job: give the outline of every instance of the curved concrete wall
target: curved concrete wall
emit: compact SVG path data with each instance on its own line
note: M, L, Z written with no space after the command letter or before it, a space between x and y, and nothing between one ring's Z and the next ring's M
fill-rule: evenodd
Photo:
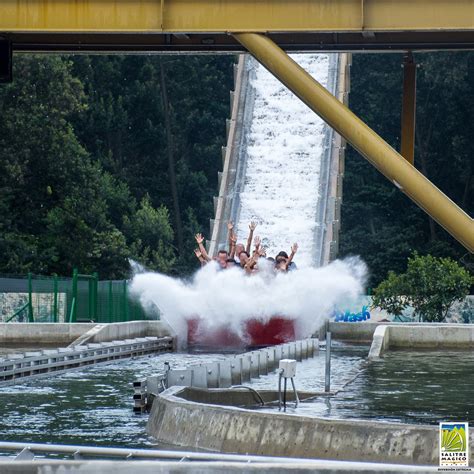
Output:
M416 324L385 325L381 325L377 327L374 333L373 339L368 358L372 360L380 358L384 353L391 348L431 349L465 349L474 347L474 325L468 324L446 324L442 323L434 324L420 323Z
M375 462L388 462L402 464L438 465L438 427L355 420L330 420L282 414L278 412L269 413L233 407L198 403L184 399L185 391L180 387L172 387L155 398L147 427L148 433L161 442L182 446L228 453L249 453L274 456L282 456ZM472 447L474 437L472 432L470 438Z

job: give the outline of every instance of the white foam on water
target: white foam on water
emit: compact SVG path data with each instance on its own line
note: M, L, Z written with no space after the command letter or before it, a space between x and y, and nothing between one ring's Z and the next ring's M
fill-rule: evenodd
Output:
M282 316L294 320L298 338L310 336L335 309L349 307L363 291L367 271L366 266L357 256L342 260L337 260L324 267L316 268L308 267L286 273L274 274L271 265L266 266L264 260L260 264L261 272L249 276L239 269L220 270L217 264L213 262L196 272L193 278L187 281L152 272L139 274L134 277L131 287L131 294L139 299L144 308L156 305L160 310L163 317L177 333L180 340L186 340L187 325L186 320L198 317L205 321L207 327L211 329L225 326L241 335L244 322L253 318L266 322L273 316Z

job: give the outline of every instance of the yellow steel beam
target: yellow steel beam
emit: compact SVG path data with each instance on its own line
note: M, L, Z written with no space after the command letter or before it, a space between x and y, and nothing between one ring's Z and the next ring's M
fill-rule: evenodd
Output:
M0 32L132 32L180 32L184 33L201 32L213 33L238 32L300 32L323 31L339 32L358 31L449 31L474 30L474 0L0 0Z
M415 132L416 116L416 66L412 54L408 53L404 59L403 67L404 71L403 86L402 113L401 142L401 154L410 164L414 165Z
M474 221L424 176L411 165L378 135L333 96L320 84L265 35L250 33L239 33L234 36L250 53L316 113L339 133L373 165L470 251L474 252Z

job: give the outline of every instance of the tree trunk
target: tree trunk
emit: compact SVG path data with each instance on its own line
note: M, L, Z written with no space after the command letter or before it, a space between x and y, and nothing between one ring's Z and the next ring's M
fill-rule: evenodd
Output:
M461 206L467 213L468 211L466 208L468 204L469 200L470 191L472 178L473 174L471 169L467 178L464 189Z
M171 130L170 106L167 94L165 70L163 61L159 57L160 69L160 82L164 116L165 126L167 141L168 171L173 203L173 207L175 219L177 243L179 254L182 255L184 247L183 230L181 218L176 176L174 155L173 136Z

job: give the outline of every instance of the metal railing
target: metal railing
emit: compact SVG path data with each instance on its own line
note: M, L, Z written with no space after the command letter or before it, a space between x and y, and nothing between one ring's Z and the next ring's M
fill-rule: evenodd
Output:
M173 348L173 337L145 337L116 341L89 344L82 346L27 352L20 354L9 354L6 359L0 359L0 386L17 384L29 379L58 374L73 369L104 362L152 353L171 352Z
M305 466L312 469L339 470L346 472L401 472L431 472L432 468L425 466L401 465L385 463L359 462L335 460L326 460L306 458L273 457L269 456L232 454L201 452L146 449L136 449L50 444L7 442L0 441L0 452L14 453L13 462L10 458L6 458L9 465L14 465L15 462L34 461L37 455L41 457L41 462L50 461L57 467L58 456L76 461L89 460L144 461L183 463L184 462L217 463L242 463L242 467L249 464L256 465L260 464L277 466L282 470L281 465L292 466ZM51 455L55 455L54 459L47 459ZM193 472L191 467L188 472Z

